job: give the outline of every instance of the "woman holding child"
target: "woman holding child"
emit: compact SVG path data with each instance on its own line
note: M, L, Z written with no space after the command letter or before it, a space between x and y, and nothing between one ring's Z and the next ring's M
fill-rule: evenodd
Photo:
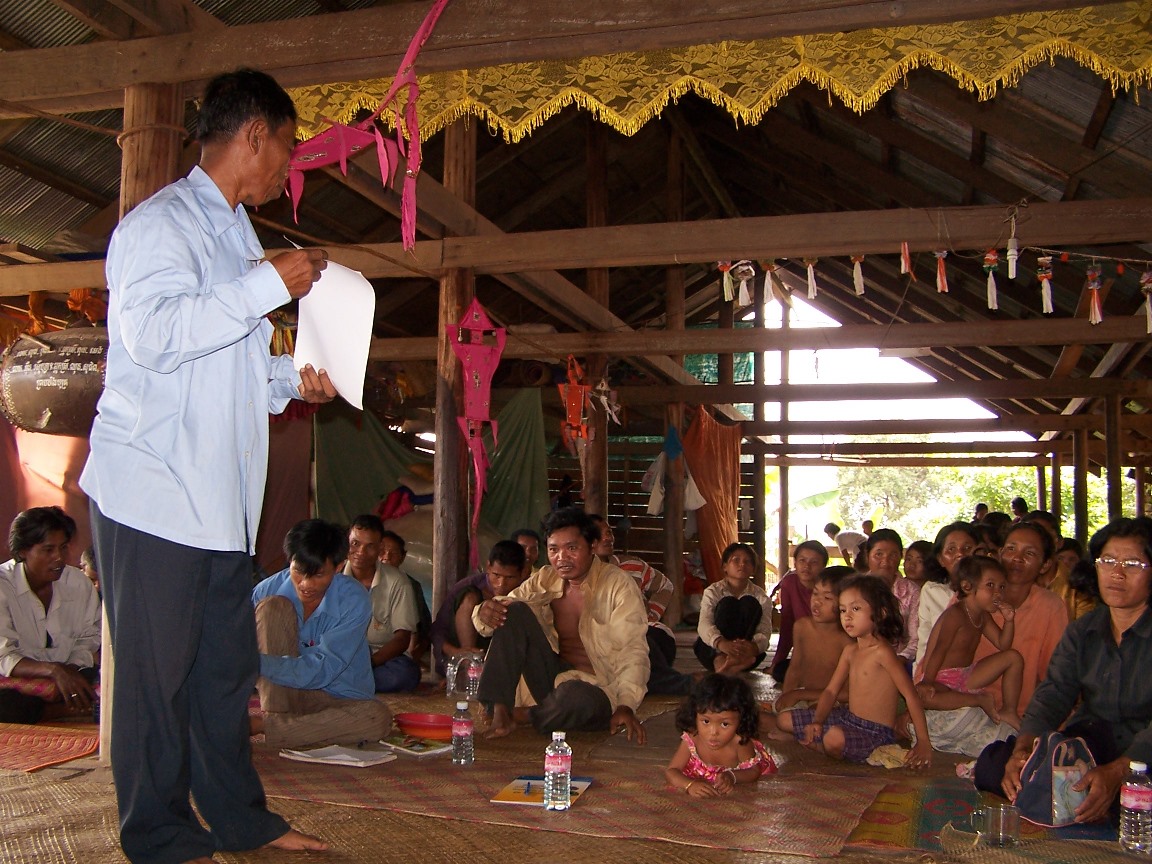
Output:
M1152 761L1152 681L1146 671L1152 667L1152 614L1148 613L1152 581L1152 519L1114 519L1091 539L1089 550L1095 564L1102 605L1068 626L1047 667L1047 675L1031 697L1018 739L989 746L978 762L976 780L978 788L1001 793L1014 802L1021 788L1021 771L1038 737L1061 726L1068 735L1083 737L1098 763L1072 788L1088 793L1076 811L1076 822L1090 822L1104 817L1115 802L1129 760Z

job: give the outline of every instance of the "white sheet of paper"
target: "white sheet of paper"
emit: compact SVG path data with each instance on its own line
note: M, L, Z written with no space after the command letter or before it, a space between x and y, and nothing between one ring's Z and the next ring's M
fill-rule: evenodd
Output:
M373 286L358 272L330 260L309 293L299 301L299 317L293 366L298 370L308 363L318 370L325 369L339 395L357 409L363 409L363 393L374 314L375 296Z

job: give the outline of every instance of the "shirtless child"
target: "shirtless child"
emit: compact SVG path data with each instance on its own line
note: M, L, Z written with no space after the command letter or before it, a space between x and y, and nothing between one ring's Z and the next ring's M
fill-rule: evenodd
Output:
M761 732L767 737L783 741L792 738L791 733L779 730L774 712L788 710L801 701L815 702L832 678L842 652L852 641L840 627L837 594L839 582L854 572L852 568L837 565L822 570L813 585L810 603L811 617L806 616L796 620L793 633L794 643L791 658L782 687L782 694L772 706L765 705L761 720ZM837 695L840 701L847 699L847 690Z
M488 737L508 735L518 723L531 722L539 733L557 730L625 731L628 738L644 744L645 731L634 712L644 697L650 668L646 638L648 616L644 600L632 576L614 565L598 560L591 549L599 538L599 527L581 510L573 508L551 512L544 525L548 563L507 595L485 600L473 609L472 622L480 636L492 636L477 697L492 717ZM517 688L522 676L536 704L531 708L514 708Z
M953 587L957 593L957 601L940 615L932 630L923 665L923 679L916 689L925 708L937 710L949 710L978 705L994 721L1006 723L1018 730L1021 721L1015 710L1019 700L1023 676L1023 657L1012 647L1015 609L1003 600L1006 578L1004 569L997 560L984 556L970 556L960 560L952 576ZM975 663L972 660L982 638L986 638L1001 650ZM1004 710L996 711L993 693L982 689L1001 678ZM1005 626L999 627L991 615L998 611L1003 616Z
M870 576L853 576L842 582L839 598L840 619L845 633L855 641L844 648L831 680L820 696L816 709L796 709L777 718L782 729L791 730L799 742L833 758L862 763L875 748L894 742L899 696L904 697L917 734L917 741L905 759L905 766L915 768L927 766L931 763L931 747L924 712L903 663L896 655L892 645L903 633L903 623L896 598L881 578ZM849 708L834 707L839 693L847 681L849 694Z

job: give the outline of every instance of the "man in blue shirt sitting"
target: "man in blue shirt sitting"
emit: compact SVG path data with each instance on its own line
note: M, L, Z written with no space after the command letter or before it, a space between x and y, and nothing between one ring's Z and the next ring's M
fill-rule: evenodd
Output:
M390 731L391 715L386 705L374 698L375 689L368 646L365 635L371 614L368 591L353 578L336 571L348 552L347 533L339 526L315 518L297 523L286 536L284 548L290 567L262 581L253 589L261 672L257 685L264 717L252 719L252 732L264 732L268 746L295 748L322 743L353 744L381 739Z

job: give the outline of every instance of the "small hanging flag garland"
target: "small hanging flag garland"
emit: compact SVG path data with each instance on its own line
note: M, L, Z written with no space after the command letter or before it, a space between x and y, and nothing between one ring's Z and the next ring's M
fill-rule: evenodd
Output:
M730 275L731 261L717 261L717 268L722 274L722 287L723 297L725 301L730 302L734 299L735 293L735 286Z
M999 263L999 252L995 249L988 249L984 255L983 264L983 269L987 276L987 305L989 310L998 310L998 304L997 287L995 279L995 274L998 269Z
M1094 324L1102 323L1102 306L1099 292L1101 287L1100 276L1100 268L1094 264L1088 268L1086 272L1087 282L1086 286L1090 293L1089 314L1089 323Z
M936 250L933 254L937 261L936 272L936 284L938 293L949 293L949 289L945 264L945 260L948 255L947 250Z
M865 256L861 255L851 256L853 266L853 282L856 296L863 296L865 292L864 280L861 266Z
M1152 335L1152 268L1148 268L1141 276L1139 281L1140 289L1145 298L1145 306L1147 326L1147 333Z
M1052 261L1052 256L1042 256L1037 258L1037 268L1036 275L1041 284L1042 314L1052 314L1054 310L1051 284L1053 276Z
M818 288L815 277L815 272L814 268L819 259L813 259L805 258L803 261L807 267L808 299L815 299L818 295Z
M740 306L745 307L752 305L751 282L755 275L755 269L751 261L745 259L738 261L730 267L725 276L733 281L739 280L738 300Z
M902 275L905 274L910 275L914 282L916 278L912 268L912 262L908 243L905 241L901 243L901 264L900 271Z

